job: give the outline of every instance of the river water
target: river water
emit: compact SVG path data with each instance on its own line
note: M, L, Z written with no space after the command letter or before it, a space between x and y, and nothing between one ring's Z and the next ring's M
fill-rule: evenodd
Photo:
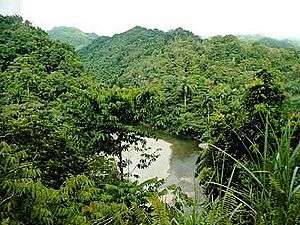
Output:
M138 178L131 178L136 179L140 182L153 178L164 179L165 181L165 185L168 186L174 184L178 186L182 189L184 193L188 194L189 196L193 196L197 185L194 178L195 170L195 166L197 158L197 152L199 148L196 142L192 140L184 140L167 137L168 138L161 139L145 138L146 142L146 147L149 148L146 153L152 153L159 154L159 156L149 167L142 169L137 168L137 165L141 159L142 152L134 150L134 146L128 151L124 153L124 158L129 159L132 163L128 165L125 171L138 176Z

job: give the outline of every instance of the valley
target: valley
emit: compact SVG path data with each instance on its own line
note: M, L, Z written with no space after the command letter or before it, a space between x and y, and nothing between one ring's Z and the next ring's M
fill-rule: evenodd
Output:
M107 224L116 225L195 225L206 224L231 225L235 224L248 225L299 224L300 196L300 52L296 40L279 40L248 35L236 36L230 34L203 38L190 31L181 28L165 31L137 26L125 32L109 36L91 33L85 33L74 27L57 27L47 32L18 16L1 16L0 24L0 223L4 225L14 224L77 225ZM172 196L172 202L168 201L164 196Z

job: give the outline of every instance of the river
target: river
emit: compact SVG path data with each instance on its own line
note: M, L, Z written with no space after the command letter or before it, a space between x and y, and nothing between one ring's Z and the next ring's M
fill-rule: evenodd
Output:
M174 184L180 187L183 191L185 193L190 196L193 196L195 192L196 184L194 177L195 171L195 164L198 156L197 152L199 148L196 142L192 140L185 140L168 137L166 138L162 139L145 138L146 142L146 147L150 149L146 153L151 153L155 152L159 154L159 156L149 167L142 169L137 168L136 164L137 165L142 157L141 156L141 152L134 150L134 146L128 151L124 153L124 158L129 159L132 163L128 165L124 172L128 172L133 174L138 175L138 181L142 182L148 179L154 178L163 179L165 180L165 186L168 186Z

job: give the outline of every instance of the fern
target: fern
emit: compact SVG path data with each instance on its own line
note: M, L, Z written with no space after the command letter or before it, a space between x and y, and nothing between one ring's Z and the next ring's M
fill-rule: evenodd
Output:
M151 207L153 210L153 224L158 225L171 225L169 218L168 211L164 203L162 203L158 196L151 196L153 197L149 197L148 200L151 205Z

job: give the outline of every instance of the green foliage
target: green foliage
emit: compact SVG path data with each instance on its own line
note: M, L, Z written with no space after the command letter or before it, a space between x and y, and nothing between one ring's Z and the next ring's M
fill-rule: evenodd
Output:
M247 41L256 42L263 44L270 47L277 48L294 48L298 50L300 49L300 41L297 39L279 39L271 38L259 35L244 35L239 37L241 38L239 39Z
M106 88L99 84L90 76L85 74L78 58L72 47L49 39L46 33L17 17L1 17L0 24L1 32L0 36L2 49L9 49L11 53L5 52L1 53L0 93L0 162L1 166L0 185L0 220L3 224L139 224L143 221L149 224L146 215L150 210L147 204L147 198L156 193L161 183L154 181L142 184L133 183L122 179L124 163L122 159L122 152L127 150L131 144L136 143L141 139L132 127L134 117L130 91L126 92L112 88Z
M148 101L143 108L137 99L138 117L142 123L158 129L163 129L174 134L202 138L205 142L211 135L207 130L212 124L214 119L222 115L230 115L232 121L237 117L238 112L245 113L242 108L243 97L246 93L246 85L253 81L258 71L265 69L274 76L276 83L281 83L284 91L290 95L285 104L289 104L293 107L286 107L293 112L297 111L299 101L298 80L299 75L298 66L300 61L298 52L294 49L274 48L261 43L255 43L243 41L232 35L213 37L209 39L202 39L187 31L180 29L168 32L164 32L157 30L148 30L140 27L136 27L126 32L116 35L110 38L98 38L91 44L79 51L86 68L102 82L109 85L115 85L123 87L141 87L141 92L137 98L151 94L151 113L148 109ZM143 113L147 110L147 116Z
M270 132L270 138L280 134L281 126L283 121L287 119L282 109L284 96L277 85L275 84L271 74L264 70L256 74L254 81L248 86L241 106L241 110L245 110L243 115L240 111L233 119L231 114L226 114L222 117L216 118L212 118L211 133L211 140L217 148L210 148L202 152L199 161L199 172L200 180L206 183L207 179L227 185L229 181L235 183L240 183L240 189L243 189L242 180L244 180L246 175L241 170L241 168L236 168L234 180L230 180L231 173L235 168L235 162L225 157L223 153L217 150L220 148L233 157L246 163L249 161L261 162L265 144L265 135L263 131L266 124L266 118L270 118L268 121L272 127L272 132ZM210 185L207 189L207 191L219 194L218 186ZM270 141L275 143L275 140Z
M135 224L145 220L145 224L149 224L145 218L147 206L147 198L157 192L158 185L154 180L140 185L133 184L129 182L116 185L106 185L101 188L96 186L95 183L86 176L80 175L67 179L61 187L57 190L45 187L41 182L36 179L39 173L32 165L25 151L18 152L15 147L7 145L6 143L1 143L0 150L1 148L0 166L1 164L0 191L1 195L0 210L1 219L3 223L14 224L92 224L97 222L101 224ZM139 218L141 214L144 218Z
M170 220L169 218L167 209L165 207L164 203L162 203L160 199L156 196L152 196L154 197L149 198L149 203L150 201L151 206L153 209L154 219L154 223L152 224L159 225L171 225Z
M299 183L300 179L299 168L299 140L295 149L291 144L292 136L295 129L290 127L290 122L283 131L282 137L276 140L275 147L272 139L269 139L268 129L268 125L266 126L264 151L260 161L251 160L245 161L236 158L232 155L223 150L216 147L225 157L232 161L235 165L230 178L229 182L208 182L219 187L222 194L218 197L225 203L228 204L228 195L233 197L236 201L235 205L239 205L243 206L239 210L244 222L235 217L237 216L232 217L233 221L240 221L239 224L300 224L299 209ZM231 182L240 174L236 172L236 168L240 168L247 176L239 183Z
M0 132L1 140L9 144L17 145L19 149L27 151L34 160L34 165L40 169L43 182L52 187L58 188L67 177L84 172L88 166L88 158L92 158L97 153L106 153L112 155L119 155L122 151L127 149L128 145L120 147L121 142L133 143L141 139L132 134L133 130L125 125L132 124L133 110L130 101L116 90L111 90L103 88L92 78L84 74L80 63L74 51L67 45L51 41L46 34L37 29L25 24L16 19L11 28L3 26L8 30L2 35L11 34L10 39L2 43L11 49L20 42L19 35L23 32L28 33L28 37L23 42L36 43L35 39L41 39L43 46L34 46L28 52L15 55L15 59L5 63L8 67L0 74L1 84L1 95ZM9 17L2 20L9 22L13 19ZM115 134L119 137L115 140L111 134ZM19 29L14 33L15 26ZM124 166L121 161L120 169Z
M84 66L73 47L53 40L41 29L32 27L28 21L23 22L22 18L0 16L0 204L0 220L1 224L168 224L299 224L299 131L299 88L300 60L297 50L271 44L240 41L237 37L231 35L202 39L181 28L168 32L135 27L127 32L110 37L99 37L89 44L94 35L84 34L75 29L60 29L54 38L76 45L87 45L79 50ZM209 197L200 203L196 199L192 201L181 193L172 192L174 199L173 205L164 204L160 197L166 193L160 190L163 181L150 180L140 184L127 180L123 170L127 163L122 153L138 142L142 143L141 151L146 150L142 137L145 133L137 129L137 124L151 130L162 129L174 134L196 138L203 142L213 143L216 147L203 150L199 158L200 169L198 177L203 179ZM156 157L143 152L142 168L154 161ZM288 119L295 126L295 130L287 129L283 133L281 129ZM85 73L84 67L96 76L91 76ZM280 141L275 137L282 135Z
M73 27L65 27L61 26L59 27L55 27L48 31L49 36L54 39L73 46L77 50L84 47L88 45L94 40L99 37L94 33L85 33L78 29Z

